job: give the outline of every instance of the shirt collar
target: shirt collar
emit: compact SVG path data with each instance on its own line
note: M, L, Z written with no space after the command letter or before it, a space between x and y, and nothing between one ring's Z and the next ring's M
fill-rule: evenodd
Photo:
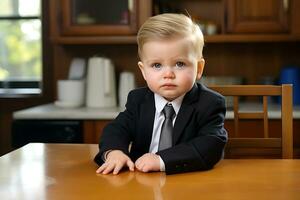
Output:
M154 92L155 103L156 111L157 113L161 113L161 112L166 104L169 103L171 103L173 107L176 114L177 115L181 106L183 99L185 95L186 94L184 94L180 96L174 100L170 102L166 100L166 99L159 95L155 93Z

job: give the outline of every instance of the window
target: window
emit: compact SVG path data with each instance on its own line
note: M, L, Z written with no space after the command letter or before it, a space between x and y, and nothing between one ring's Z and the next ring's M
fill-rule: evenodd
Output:
M0 3L0 95L7 94L37 94L41 93L40 87L42 79L42 41L41 34L42 36L40 12L40 0L1 0Z

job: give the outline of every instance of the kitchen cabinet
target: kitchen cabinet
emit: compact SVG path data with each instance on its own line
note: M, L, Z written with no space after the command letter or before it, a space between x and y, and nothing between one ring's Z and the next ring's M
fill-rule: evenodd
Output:
M223 34L225 33L224 25L225 19L225 13L224 0L153 0L153 11L154 11L153 15L164 13L182 13L187 15L191 17L200 27L205 35L210 35L208 36ZM210 31L208 30L213 27L215 31Z
M62 0L61 3L62 11L61 9L62 23L62 34L65 35L117 35L132 34L136 33L137 29L137 22L138 18L137 7L137 0L130 0L126 1L122 0L117 0L113 1L107 0L104 1L92 0L87 1L83 0Z
M38 120L36 119L31 119L27 120L14 120L12 127L12 145L14 148L18 148L29 143L35 142L44 143L83 143L82 124L82 120L75 120L53 119L55 120L45 119Z
M264 1L256 0L154 0L153 5L154 15L167 12L173 12L184 13L190 16L193 20L199 24L205 36L206 43L219 43L270 42L300 41L299 31L300 31L298 19L299 17L298 10L300 2L293 0L268 0Z
M17 148L31 142L57 143L79 143L96 144L98 143L103 131L103 128L112 120L85 120L47 119L39 119L41 120L33 119L25 120L14 120L12 124L12 147Z
M257 0L227 0L227 12L228 16L227 23L227 31L231 33L277 33L288 32L289 28L289 6L289 0L263 0L265 1Z
M141 1L135 0L116 0L112 1L108 0L101 1L95 0L84 1L84 0L54 0L49 1L50 29L51 40L56 43L73 44L102 43L131 43L135 42L135 36L139 27L151 14L151 0L145 0Z
M83 139L84 143L95 144L99 143L99 140L102 134L103 130L103 128L112 120L86 120L84 121L83 122Z
M244 78L246 84L257 84L266 76L276 79L282 67L287 64L300 65L299 53L300 29L297 8L300 6L300 1L290 0L288 3L287 23L288 27L288 32L277 33L273 32L266 32L258 34L251 32L230 32L227 25L230 20L228 16L232 15L232 6L240 5L249 8L249 12L245 9L247 16L252 16L252 13L259 13L254 15L253 21L259 20L263 21L262 15L264 10L271 6L271 11L268 12L269 19L280 20L275 16L280 13L277 9L283 10L283 1L275 0L267 0L258 3L258 0L242 0L238 1L228 0L145 0L136 2L136 23L138 28L149 16L165 12L176 12L187 13L200 25L209 26L213 24L217 27L217 31L207 34L206 30L204 54L206 60L205 75L210 76L238 76ZM132 33L116 35L115 33L102 33L98 34L91 32L91 35L64 34L64 29L63 16L67 13L72 14L72 7L66 7L72 5L71 0L48 0L49 6L49 15L50 21L49 25L50 37L53 47L54 84L57 80L66 78L71 61L75 57L82 57L87 59L95 55L102 55L111 59L115 63L117 82L120 73L123 71L129 71L134 72L138 86L143 86L145 83L137 67L138 57L137 58L136 33ZM79 32L88 30L89 25L78 25ZM56 87L53 87L53 94L56 94ZM237 13L242 13L240 10L236 10ZM101 24L97 29L101 30ZM256 27L250 30L257 30ZM100 11L106 8L101 8Z
M139 28L148 17L161 13L170 12L184 13L188 15L201 26L207 43L248 42L268 42L272 41L279 42L300 41L300 32L298 8L300 5L300 1L290 0L268 0L264 1L254 0L145 0L141 1L135 0L121 1L120 6L109 6L111 1L103 1L63 0L53 0L49 2L50 34L52 42L56 44L68 45L122 44L136 44L136 33ZM102 19L100 14L98 21L92 17L93 10L100 11L97 13L104 13L112 8L112 12L107 13L107 18ZM126 10L131 14L126 17L126 20L122 20L121 9ZM81 4L85 5L77 8Z

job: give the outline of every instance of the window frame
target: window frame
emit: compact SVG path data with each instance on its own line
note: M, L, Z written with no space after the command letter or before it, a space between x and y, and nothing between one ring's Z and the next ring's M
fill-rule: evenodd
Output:
M42 69L41 80L33 81L35 80L24 81L26 80L10 80L4 81L0 80L0 98L21 97L27 97L39 95L42 95L43 91L43 81L45 80L44 73L44 59L45 61L44 53L44 49L45 43L43 38L44 38L44 17L43 13L46 9L43 8L45 4L43 0L39 0L41 1L40 14L38 15L32 15L22 16L16 15L0 16L0 21L5 20L13 21L24 20L40 20L41 26L41 33L40 31L41 37L41 53L41 67Z
M41 52L42 72L41 81L37 81L40 85L41 92L37 94L38 93L12 93L0 94L0 114L4 112L4 113L36 105L47 103L53 101L54 95L54 89L55 85L54 80L54 72L53 70L54 62L52 58L53 56L53 48L55 48L51 45L50 36L50 25L51 25L49 8L51 0L41 0L41 11L40 15L41 25Z

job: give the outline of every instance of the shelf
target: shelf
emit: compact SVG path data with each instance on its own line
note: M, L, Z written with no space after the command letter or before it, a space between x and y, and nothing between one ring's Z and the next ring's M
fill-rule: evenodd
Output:
M221 35L205 36L205 43L239 43L260 42L291 42L300 41L300 35L298 36L287 34L219 34ZM75 37L77 36L69 37L59 37L51 38L51 40L54 44L71 45L78 45L101 44L136 44L136 35L130 36L103 36Z
M55 37L50 38L53 43L56 44L74 45L79 44L79 45L92 44L135 44L136 42L136 36L134 35L132 36L86 36L60 37Z
M240 43L259 42L291 42L300 41L300 35L297 36L288 34L220 34L222 35L205 36L205 42L208 43Z

